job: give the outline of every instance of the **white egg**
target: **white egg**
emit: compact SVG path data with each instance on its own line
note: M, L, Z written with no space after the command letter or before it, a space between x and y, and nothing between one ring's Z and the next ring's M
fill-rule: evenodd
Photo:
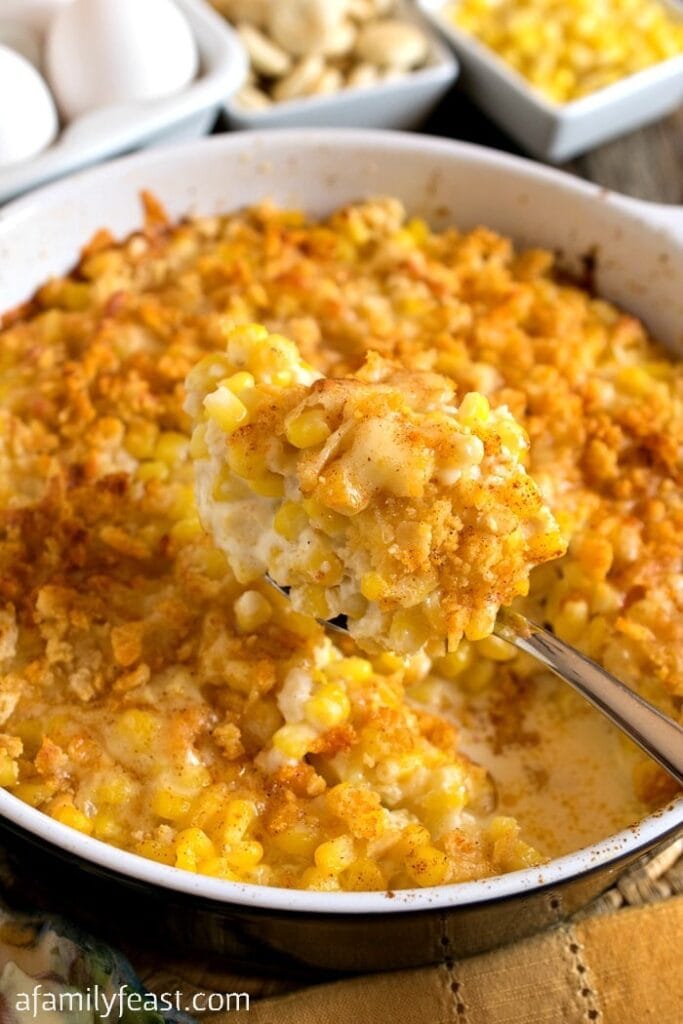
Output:
M182 12L169 0L73 0L52 21L47 32L45 62L46 73L59 107L66 118L71 120L90 110L112 104L162 97L179 91L196 76L198 68L198 52L192 31Z
M42 31L46 28L50 20L59 9L72 2L72 0L0 0L0 18L11 20L25 25L29 25Z
M20 54L0 44L0 166L18 162L32 157L47 147L54 139L58 129L58 118L54 102L45 82L34 66Z

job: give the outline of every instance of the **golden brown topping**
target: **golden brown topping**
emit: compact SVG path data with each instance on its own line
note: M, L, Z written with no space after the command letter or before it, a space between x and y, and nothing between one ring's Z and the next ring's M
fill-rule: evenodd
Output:
M486 692L494 693L497 756L539 740L526 720L535 700L545 708L546 683L533 664L485 641L467 642L438 663L439 682L422 656L409 661L388 652L370 661L331 647L318 626L259 585L246 588L231 577L225 557L204 534L197 515L182 381L202 357L223 352L230 328L257 320L291 338L317 373L341 378L359 370L370 350L406 369L448 376L458 396L478 390L496 410L505 404L529 435L528 469L572 544L562 561L535 568L523 607L670 711L683 691L683 598L679 579L683 516L679 453L683 442L683 371L649 340L636 320L556 278L548 253L515 253L511 244L488 230L434 232L390 199L348 207L319 222L265 205L241 214L171 224L149 198L147 227L120 243L100 232L73 273L48 282L31 302L1 319L0 350L0 785L73 828L153 859L233 880L328 889L377 889L477 877L534 862L510 818L493 820L482 773L453 748L446 723L449 693L475 703L461 713L464 733ZM665 799L664 786L643 775L638 790L648 800ZM609 774L633 792L621 755L609 761ZM409 522L401 538L413 551L422 543L419 527ZM524 794L512 811L528 825ZM542 837L543 852L555 852L557 840ZM638 812L632 803L624 806L624 825ZM509 783L495 778L505 806Z

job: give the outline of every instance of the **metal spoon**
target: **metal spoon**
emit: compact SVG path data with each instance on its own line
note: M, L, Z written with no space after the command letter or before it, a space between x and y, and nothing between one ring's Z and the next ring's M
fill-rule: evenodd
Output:
M519 650L529 654L578 691L623 732L666 770L679 784L683 785L683 728L661 712L597 664L547 630L531 622L518 613L502 612L494 630L495 635L511 643ZM327 629L350 636L345 616L339 616L334 621L318 620ZM289 597L289 588L280 586L267 575L266 580L284 596Z

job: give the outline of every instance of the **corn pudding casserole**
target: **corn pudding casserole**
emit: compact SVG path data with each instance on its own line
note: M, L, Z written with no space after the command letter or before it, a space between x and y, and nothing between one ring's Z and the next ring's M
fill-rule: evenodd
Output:
M345 378L326 379L302 361L293 343L256 325L235 328L229 335L225 353L205 357L188 375L186 409L196 421L190 451L196 462L198 507L201 518L241 583L249 583L266 573L289 592L296 610L326 620L345 615L351 634L366 651L388 650L409 655L423 648L437 655L456 648L462 637L477 641L491 635L499 609L527 591L532 567L564 553L565 547L552 515L521 462L529 445L523 430L504 406L492 410L485 396L469 391L456 407L453 384L445 377L425 371L408 371L371 352L359 371Z
M161 862L227 879L313 889L354 890L448 883L516 869L612 832L667 797L669 782L572 694L558 689L539 665L494 637L466 641L436 660L384 651L363 658L345 641L335 646L316 623L259 583L240 583L200 523L194 495L184 380L203 357L221 355L234 327L257 322L292 339L305 362L329 378L358 373L371 352L409 371L448 377L458 405L469 391L485 395L494 413L505 405L529 436L526 468L570 543L566 556L533 569L521 607L672 714L678 711L683 688L681 541L683 534L683 374L633 318L560 278L547 251L520 251L488 229L434 231L389 199L348 206L319 221L267 205L230 215L169 223L157 203L147 196L145 228L119 243L103 230L89 243L73 273L47 281L30 302L3 317L0 341L0 783L21 799L88 835ZM595 816L588 809L588 790L609 794Z

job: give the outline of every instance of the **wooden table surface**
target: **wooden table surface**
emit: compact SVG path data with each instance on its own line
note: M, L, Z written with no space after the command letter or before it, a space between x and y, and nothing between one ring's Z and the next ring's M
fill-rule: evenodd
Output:
M566 170L613 190L638 198L672 204L683 204L683 106L665 119L608 143L562 166ZM515 153L521 153L520 148L466 99L457 89L447 96L421 130L429 133L471 141Z

